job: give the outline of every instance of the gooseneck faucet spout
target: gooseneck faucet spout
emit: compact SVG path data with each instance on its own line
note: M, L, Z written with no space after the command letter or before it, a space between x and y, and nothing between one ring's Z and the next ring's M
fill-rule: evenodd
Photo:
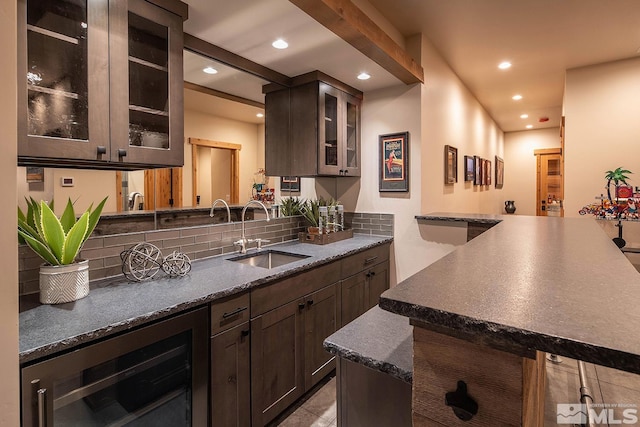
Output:
M241 216L242 225L241 230L241 239L233 244L240 245L240 253L245 254L247 251L246 245L248 241L245 234L245 214L248 207L252 204L256 204L263 208L266 215L266 222L270 221L269 213L265 205L261 202L257 200L251 200L247 203L246 203L242 211Z
M228 221L226 222L231 223L230 213L230 209L229 206L225 200L221 199L217 199L213 202L210 213L210 217L213 217L214 215L214 209L217 203L220 202L226 207Z

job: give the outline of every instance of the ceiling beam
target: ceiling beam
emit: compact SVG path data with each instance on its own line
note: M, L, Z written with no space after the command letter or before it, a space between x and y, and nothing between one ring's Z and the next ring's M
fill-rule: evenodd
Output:
M371 59L406 84L424 83L424 73L422 67L400 46L360 9L349 0L288 0Z

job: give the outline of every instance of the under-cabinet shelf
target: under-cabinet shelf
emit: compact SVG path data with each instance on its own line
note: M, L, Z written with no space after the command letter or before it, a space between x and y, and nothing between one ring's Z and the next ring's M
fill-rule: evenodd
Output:
M54 38L63 41L73 44L78 45L79 43L78 39L59 33L40 27L34 25L28 24L27 26L27 30L46 36Z
M165 72L168 72L168 67L159 65L139 58L131 56L129 56L129 61L144 66Z
M129 109L135 111L154 115L161 116L169 116L169 112L160 110L153 109L146 107L134 105L129 105Z
M33 85L27 85L28 89L29 90L37 92L40 92L52 95L58 95L74 99L78 99L79 95L75 93L44 87Z

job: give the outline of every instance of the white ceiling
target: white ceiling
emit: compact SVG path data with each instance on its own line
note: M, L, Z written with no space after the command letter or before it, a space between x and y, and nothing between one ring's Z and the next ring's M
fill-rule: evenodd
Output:
M565 69L577 67L640 55L640 0L369 0L403 35L407 36L422 32L435 46L456 73L504 131L523 130L526 124L533 124L536 128L558 126L560 121ZM318 69L365 92L402 83L307 15L287 0L186 0L190 7L190 17L184 26L186 32L288 76L294 76ZM269 44L279 36L288 41L290 46L287 50L276 50ZM504 60L512 61L514 67L505 71L497 70L497 64ZM373 76L369 81L359 81L354 77L361 71L366 71ZM510 98L517 93L523 94L523 100L516 102ZM531 118L524 120L519 118L521 113L528 113ZM541 123L537 120L548 116L549 121ZM426 69L425 79L430 78Z

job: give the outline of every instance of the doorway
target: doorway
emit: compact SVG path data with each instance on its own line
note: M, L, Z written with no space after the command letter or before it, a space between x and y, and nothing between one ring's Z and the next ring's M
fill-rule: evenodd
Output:
M563 213L562 201L564 200L563 185L563 161L561 148L553 148L551 149L542 149L534 150L537 165L536 170L536 181L537 185L536 198L536 216L564 216Z
M235 205L239 204L239 156L242 146L238 144L193 138L189 138L189 142L192 146L192 170L193 206L204 204L218 198L224 199L230 204ZM217 177L219 182L224 182L224 188L213 189L203 183L211 184ZM199 201L198 196L203 197L202 191L207 192L207 197Z

